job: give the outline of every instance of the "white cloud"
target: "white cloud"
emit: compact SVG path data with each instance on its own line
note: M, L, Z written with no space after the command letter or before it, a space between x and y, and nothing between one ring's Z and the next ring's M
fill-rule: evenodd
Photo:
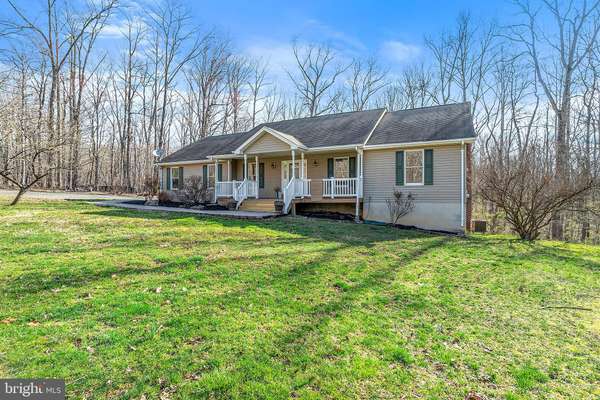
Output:
M382 56L393 62L400 63L405 63L413 60L419 57L421 53L421 49L419 46L398 41L394 40L390 40L383 43L380 51Z
M290 42L285 42L269 39L254 39L244 48L244 52L253 59L259 59L263 60L269 64L269 72L276 83L285 82L288 78L287 72L294 69L296 61L293 55L292 46Z
M357 38L335 29L330 26L315 19L310 19L305 22L305 25L302 30L306 38L329 43L339 51L346 53L359 53L367 50L367 46Z

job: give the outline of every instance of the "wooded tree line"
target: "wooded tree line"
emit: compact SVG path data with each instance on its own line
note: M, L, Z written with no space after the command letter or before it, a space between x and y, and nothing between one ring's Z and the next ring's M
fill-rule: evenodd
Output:
M142 191L147 180L156 174L154 148L169 152L206 136L243 131L263 122L379 107L395 110L466 101L470 101L479 138L475 151L476 214L490 220L492 228L501 232L516 223L527 224L530 236L551 236L573 240L596 240L600 227L595 213L600 121L600 50L598 39L600 8L598 2L544 0L514 3L515 19L506 25L476 20L464 12L440 34L423 38L424 60L392 71L375 55L351 59L326 43L291 42L290 50L296 65L287 69L286 79L274 80L269 60L246 57L224 34L196 23L183 4L166 1L144 10L121 6L114 0L95 1L77 6L64 0L48 0L42 12L32 12L13 0L9 0L10 13L1 20L0 128L0 183L25 190L30 187L78 190ZM545 209L541 215L531 211Z

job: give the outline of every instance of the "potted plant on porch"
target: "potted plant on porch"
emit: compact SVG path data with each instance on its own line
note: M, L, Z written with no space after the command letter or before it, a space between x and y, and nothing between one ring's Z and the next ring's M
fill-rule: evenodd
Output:
M280 213L283 211L284 203L283 199L281 197L281 188L279 187L275 187L274 189L275 195L275 199L274 203L275 211Z

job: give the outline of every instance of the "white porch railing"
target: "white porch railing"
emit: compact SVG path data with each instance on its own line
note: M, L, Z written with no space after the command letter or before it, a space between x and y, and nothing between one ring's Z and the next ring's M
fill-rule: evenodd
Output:
M216 185L216 193L217 197L233 197L234 192L234 188L242 182L234 181L223 181L221 182L217 182Z
M294 181L294 193L295 197L310 197L311 195L311 180L309 179L305 179L295 178Z
M283 198L284 202L283 213L286 214L288 213L291 205L294 198L303 197L307 197L311 196L311 180L309 179L292 178L284 188L283 191Z
M256 181L246 180L247 190L247 197L253 197L257 198L258 196L258 182Z
M237 182L233 186L232 198L235 200L237 204L236 209L247 197L247 192L246 188L245 181L241 181L243 182Z
M239 208L242 202L249 197L257 197L258 193L258 182L246 179L240 182L236 181L232 181L232 195L231 195L236 202L237 203L236 208ZM218 182L221 183L229 183L227 182Z
M323 197L328 197L332 198L339 197L354 197L358 195L360 198L362 195L362 187L360 178L330 178L326 179L323 179Z

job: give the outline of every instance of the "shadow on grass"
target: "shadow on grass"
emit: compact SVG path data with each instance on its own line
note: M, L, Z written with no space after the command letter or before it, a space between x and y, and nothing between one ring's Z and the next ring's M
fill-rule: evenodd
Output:
M25 295L32 295L58 288L77 288L92 284L98 281L111 278L114 276L122 277L130 275L136 276L150 274L155 274L173 272L189 266L189 262L193 262L197 258L193 256L185 259L181 258L165 263L155 262L153 266L132 266L120 267L112 266L108 268L103 268L93 264L78 269L70 268L60 271L53 271L46 275L38 271L19 274L16 279L4 282L0 287L0 292L4 293L7 297L19 297Z
M500 259L507 261L520 262L526 262L534 260L538 262L558 263L561 265L572 265L581 268L589 269L594 272L600 271L600 262L584 258L577 252L560 245L556 246L549 245L542 242L529 242L514 238L501 238L478 236L470 237L466 244L468 246L475 246L495 255ZM598 247L598 257L600 261L600 248ZM502 251L506 248L509 251Z
M218 224L223 227L243 229L252 228L259 228L275 230L288 234L309 237L315 239L348 243L354 243L367 246L383 241L396 240L400 238L425 238L439 235L407 230L393 229L389 227L364 224L358 224L348 221L327 220L302 217L280 217L263 220L237 219L216 216L171 212L142 211L123 209L108 209L104 210L86 211L83 214L107 217L132 218L138 219L168 221L193 220L203 223L209 222Z
M395 274L397 270L410 264L426 254L444 246L451 239L447 237L441 237L427 242L404 255L401 263L393 262L383 268L378 269L368 274L358 283L348 287L333 301L322 303L314 307L309 314L309 321L295 327L279 339L280 344L275 347L280 350L279 354L272 355L290 361L301 352L307 352L303 342L310 334L317 331L330 320L339 317L341 312L350 310L356 301L362 298L362 294L374 288L381 290L393 282Z

